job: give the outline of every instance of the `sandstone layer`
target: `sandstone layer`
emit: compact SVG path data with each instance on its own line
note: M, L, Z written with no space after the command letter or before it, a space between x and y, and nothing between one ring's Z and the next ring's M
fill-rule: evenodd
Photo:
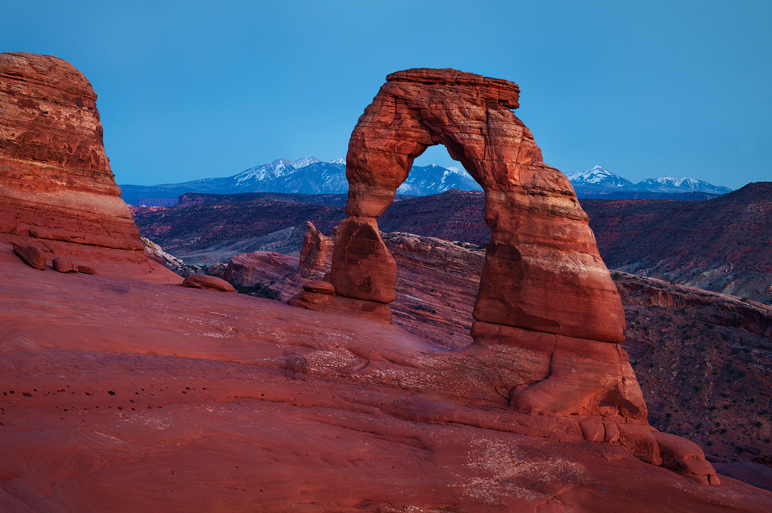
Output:
M97 96L86 78L67 62L54 57L24 53L2 53L0 57L0 233L6 241L12 236L28 237L128 250L142 250L139 235L128 208L121 199L103 146L101 125L96 103Z

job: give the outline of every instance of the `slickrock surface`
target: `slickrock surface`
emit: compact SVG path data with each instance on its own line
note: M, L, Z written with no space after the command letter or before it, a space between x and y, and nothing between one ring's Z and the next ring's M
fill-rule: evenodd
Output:
M55 57L23 53L2 53L0 59L0 240L22 244L29 238L135 251L143 250L138 233L128 208L121 199L102 143L102 129L95 102L97 97L87 79L70 64Z
M0 511L180 511L239 512L472 511L481 513L506 511L659 512L664 508L686 512L769 511L772 494L724 476L720 486L703 486L668 470L644 463L617 445L584 442L569 424L518 413L510 409L481 374L448 388L460 371L428 368L447 352L393 326L355 318L300 310L277 302L236 294L213 294L116 275L40 273L20 261L7 246L0 244L0 437Z

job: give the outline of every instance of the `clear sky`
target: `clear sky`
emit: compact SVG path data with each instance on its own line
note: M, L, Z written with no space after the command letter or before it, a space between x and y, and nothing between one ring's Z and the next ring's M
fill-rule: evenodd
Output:
M390 72L415 67L447 67L513 81L521 85L519 116L533 132L547 163L568 173L600 165L632 181L663 175L692 177L735 188L752 181L772 181L772 1L656 1L519 1L323 0L303 1L48 1L27 0L4 3L0 20L0 51L24 51L54 55L71 62L89 78L97 93L107 152L118 184L158 184L229 175L280 157L295 159L312 155L326 161L345 156L351 130ZM443 149L430 149L417 163L455 165Z

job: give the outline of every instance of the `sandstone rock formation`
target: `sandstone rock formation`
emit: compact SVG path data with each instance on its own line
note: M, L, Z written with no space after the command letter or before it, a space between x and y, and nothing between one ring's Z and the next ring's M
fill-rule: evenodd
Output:
M660 448L663 465L685 475L691 479L702 484L721 484L711 464L706 461L702 449L694 443L684 438L654 430L654 436Z
M138 231L114 181L102 141L102 128L95 102L97 97L87 79L70 64L55 57L23 53L0 53L0 158L0 233L129 250L142 250Z
M257 251L237 255L230 259L225 271L225 280L238 287L248 287L257 285L268 286L287 277L298 270L298 258L274 252Z
M95 103L97 96L87 78L68 63L55 57L25 53L1 53L0 58L0 241L15 246L34 246L52 261L55 256L75 257L86 264L99 263L99 268L109 270L110 265L102 265L103 261L131 261L138 264L133 271L147 275L154 272L161 281L174 279L166 270L148 263L142 252L143 246L129 209L121 199L104 149L100 119Z
M474 316L480 321L588 339L620 342L624 336L622 326L623 312L616 291L598 252L588 222L565 175L545 165L529 129L510 111L518 107L519 88L513 83L455 71L419 69L391 74L354 129L347 154L347 176L350 186L346 212L352 218L344 222L358 227L371 223L388 208L399 185L405 180L414 159L430 145L443 144L486 191L486 220L493 233ZM393 280L388 273L370 274L368 269L356 270L362 259L358 253L373 244L372 237L365 231L361 236L337 245L333 262L332 282L340 295L388 303ZM358 277L368 275L373 289L381 292L379 296L349 288ZM353 276L343 275L351 258Z
M565 175L544 164L532 134L511 111L518 107L519 89L514 83L451 70L414 69L391 74L354 129L347 154L347 176L350 186L346 212L350 217L340 224L332 261L331 282L339 296L382 305L394 300L396 265L379 234L376 218L386 210L417 156L430 145L443 144L485 190L486 222L492 230L474 313L477 323L473 332L479 348L497 342L522 346L534 359L546 358L543 375L533 383L510 383L513 407L533 413L602 415L612 409L626 422L646 424L646 408L625 355L614 345L624 340L624 314L618 293L600 257L587 219ZM573 376L580 366L579 383Z
M311 221L307 221L303 238L303 244L300 255L299 267L305 276L324 268L332 253L334 245L332 238L325 235L320 232Z
M335 295L335 289L333 285L329 282L320 280L316 280L303 285L303 289L309 292L313 292L330 295Z

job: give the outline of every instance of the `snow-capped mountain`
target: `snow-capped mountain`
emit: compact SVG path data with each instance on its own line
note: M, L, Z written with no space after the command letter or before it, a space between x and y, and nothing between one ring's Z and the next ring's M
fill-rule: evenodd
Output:
M229 194L253 192L303 193L308 194L339 194L348 192L348 184L345 174L345 159L341 158L327 162L323 162L313 156L293 161L281 158L268 163L250 168L230 177L203 179L184 183L147 186L121 185L122 197L128 204L171 205L175 203L177 197L187 192L219 194ZM399 194L421 195L436 194L454 188L465 190L481 190L480 186L461 168L446 168L435 165L413 167L407 180L398 190Z
M340 194L348 192L348 184L345 174L345 161L342 157L325 163L314 157L306 157L293 161L281 158L268 163L250 168L230 177L203 179L184 183L149 186L121 185L123 200L132 205L173 205L179 196L188 192L225 194L264 192L319 194ZM585 171L567 174L579 198L597 197L610 199L639 198L703 199L731 191L732 190L690 178L676 178L664 177L644 180L636 184L598 165ZM482 189L461 167L423 166L413 166L407 180L397 189L399 194L422 195L438 194L453 188L469 191Z
M646 179L636 184L636 187L642 190L661 192L705 192L715 194L724 194L732 191L732 189L721 186L716 186L704 181L688 177L678 178L663 176L653 179Z
M600 197L612 199L637 198L705 199L710 196L724 194L732 191L728 187L716 186L704 181L687 177L683 178L661 177L654 179L646 179L638 183L634 183L609 171L601 166L597 165L585 171L570 173L566 175L573 185L578 197L582 198L591 197Z
M590 187L600 187L623 188L633 186L632 182L624 178L609 171L601 166L597 165L592 168L585 171L567 174L568 179L576 186L578 185Z
M477 184L465 170L456 167L446 168L436 165L428 166L413 166L406 181L398 188L397 193L415 195L421 196L425 195L441 193L453 188L467 191L474 190L482 190L479 184Z

